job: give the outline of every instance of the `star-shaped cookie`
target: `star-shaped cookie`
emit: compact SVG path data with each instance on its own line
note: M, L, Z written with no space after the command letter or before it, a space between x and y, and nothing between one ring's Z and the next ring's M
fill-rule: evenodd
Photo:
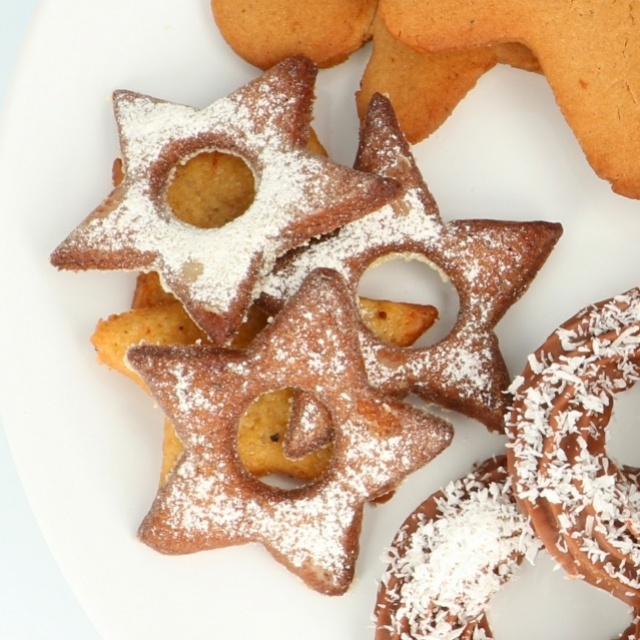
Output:
M369 385L355 326L359 314L341 276L330 270L316 270L247 351L207 347L163 347L144 345L131 348L128 357L132 367L141 375L165 413L174 423L185 449L141 526L138 534L144 542L163 553L184 553L256 541L262 543L275 558L319 592L338 595L347 589L353 577L364 504L394 489L408 474L427 463L451 442L453 428L440 418L386 396ZM332 419L334 451L330 466L320 479L301 488L287 490L263 484L240 465L235 444L237 423L253 400L264 393L282 388L298 389L323 403ZM332 323L323 321L330 314Z
M124 178L103 203L56 248L50 260L57 267L67 269L117 269L158 272L167 288L181 300L194 320L217 342L225 341L235 331L252 299L256 280L270 271L277 257L290 249L373 210L396 194L398 186L392 181L345 167L307 149L317 68L309 59L300 56L289 58L226 97L201 110L126 91L114 94L114 107L123 158ZM166 192L176 166L201 152L217 150L240 156L254 173L257 192L245 214L217 229L200 229L177 219L167 202Z
M356 166L360 169L395 178L403 185L403 193L393 202L307 247L291 252L279 260L276 269L263 283L263 303L277 309L311 271L321 266L336 270L345 278L354 297L362 274L377 260L399 254L426 261L447 277L457 290L460 308L455 325L446 337L434 345L415 349L397 348L378 340L360 324L360 338L370 381L376 387L395 394L414 393L427 400L479 420L492 430L503 430L502 418L508 400L505 394L510 379L493 329L507 310L525 291L563 232L559 224L544 222L511 222L483 220L442 221L436 204L424 182L388 99L378 94L373 97L363 127Z

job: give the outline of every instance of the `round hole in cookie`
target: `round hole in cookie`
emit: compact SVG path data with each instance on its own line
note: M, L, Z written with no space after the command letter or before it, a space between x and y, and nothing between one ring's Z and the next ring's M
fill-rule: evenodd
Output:
M255 193L254 177L250 168L240 157L222 152L203 152L176 166L171 173L166 190L166 200L176 217L185 222L199 228L220 228L246 211L253 201Z
M640 468L640 431L638 427L638 415L640 415L640 387L637 383L634 387L614 395L612 415L606 432L607 442L607 453L617 464Z
M455 325L459 311L459 299L457 291L442 271L422 257L411 254L390 254L370 265L364 273L359 282L358 293L361 297L418 305L432 305L437 311L437 320L414 342L410 338L412 325L418 328L421 324L422 310L398 307L394 310L398 317L383 314L372 321L362 314L365 324L377 335L387 342L401 346L408 346L407 341L415 347L432 345L446 337Z
M534 566L525 561L517 570L515 575L491 600L487 613L494 640L507 640L511 639L528 640L578 638L582 640L601 640L618 637L631 621L631 612L628 606L605 591L592 586L582 580L568 579L567 575L545 551L537 555Z
M240 462L252 474L266 484L286 489L294 489L312 482L322 474L329 464L332 456L331 445L321 446L302 457L294 459L286 456L283 447L290 419L291 409L295 391L289 388L284 388L267 393L255 399L247 409L239 422L237 434L237 449Z

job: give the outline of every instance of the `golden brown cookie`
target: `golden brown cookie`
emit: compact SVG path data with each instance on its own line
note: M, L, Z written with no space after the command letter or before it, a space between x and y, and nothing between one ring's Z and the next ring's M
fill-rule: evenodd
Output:
M255 541L263 544L275 559L316 590L329 594L345 593L354 575L364 504L394 489L408 474L427 463L451 442L452 427L437 417L387 397L369 385L356 333L357 309L340 276L333 271L316 271L246 351L204 347L165 347L142 345L130 348L127 359L149 386L157 402L175 425L185 449L138 531L142 541L165 554L186 553ZM251 402L265 393L284 388L296 388L319 399L331 413L335 434L333 455L328 470L315 482L289 491L263 484L245 470L236 457L233 442L238 422ZM318 319L329 312L335 321L330 324Z
M441 52L486 46L494 43L517 42L524 44L533 52L555 95L558 104L596 174L610 182L614 191L633 198L640 198L640 135L637 124L640 118L640 5L637 1L621 2L540 0L536 2L504 0L467 1L437 0L426 2L415 0L380 0L379 11L390 33L408 46L420 51Z
M201 110L171 103L128 91L116 92L114 106L123 158L124 179L104 202L57 247L50 258L55 267L74 270L95 269L157 271L165 285L182 303L199 326L216 342L224 342L234 334L254 296L254 286L281 254L323 232L327 232L378 207L398 192L396 183L370 174L354 171L308 149L316 67L307 57L291 57L226 97ZM180 222L167 202L166 191L176 166L203 151L222 151L240 156L257 176L257 191L247 211L219 229L203 229Z
M633 289L625 293L589 306L561 325L528 360L528 364L512 385L513 407L505 419L509 440L509 468L512 473L515 497L549 552L567 572L609 592L637 609L640 605L640 471L619 465L607 455L606 433L613 409L616 394L630 389L640 377L640 289Z
M354 298L360 279L369 266L382 259L399 255L424 261L442 273L457 290L460 310L455 325L447 336L433 345L411 349L403 349L382 343L361 326L360 339L370 380L374 386L394 394L414 393L428 401L462 413L483 423L491 430L503 430L503 415L508 403L505 393L510 381L494 328L506 311L524 293L562 234L561 225L547 222L508 222L477 219L443 222L436 205L421 175L388 100L377 94L372 100L363 127L356 166L360 169L395 178L402 184L403 192L396 200L373 213L343 227L326 238L284 256L264 282L261 301L277 309L316 267L328 267L342 273Z
M194 344L198 342L209 342L207 336L191 319L180 302L173 299L157 306L147 306L119 314L115 314L99 321L91 337L91 341L97 353L99 361L109 367L126 375L144 387L137 375L127 367L124 361L126 353L130 346L144 342L152 344Z
M377 0L324 0L320 2L298 2L290 0L211 0L211 6L216 23L225 40L238 55L255 66L265 69L292 55L302 54L313 60L321 67L330 67L343 61L353 52L361 47L369 40L371 22L377 6Z

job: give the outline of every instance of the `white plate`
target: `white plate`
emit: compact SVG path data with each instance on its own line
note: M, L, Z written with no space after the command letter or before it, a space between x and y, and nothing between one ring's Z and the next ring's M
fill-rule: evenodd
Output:
M155 494L160 454L161 417L149 399L125 380L97 365L88 340L97 319L128 307L133 277L105 273L59 274L48 265L48 254L109 190L111 161L118 151L109 98L115 88L127 88L200 107L251 79L256 71L230 53L216 29L206 0L128 0L119 7L99 1L49 0L39 12L5 115L0 154L0 191L3 203L0 254L2 417L20 475L42 531L72 589L105 640L197 638L336 639L363 640L373 637L370 620L383 548L410 510L447 480L465 474L473 462L501 449L502 439L488 435L482 426L452 415L457 431L454 445L405 484L391 502L366 512L356 583L346 596L331 599L310 591L255 545L176 558L158 555L135 540L136 528ZM640 279L640 203L617 196L592 173L541 76L502 67L488 73L438 132L414 149L444 218L547 219L564 223L564 236L528 292L508 313L498 328L508 366L515 375L528 355L554 327L584 305L635 286ZM608 638L626 626L629 612L607 595L582 583L568 582L543 558L534 570L527 570L497 598L491 614L497 638ZM356 151L357 129L353 98L367 54L365 49L339 68L320 73L316 129L336 159L351 163ZM616 425L617 451L627 451L629 434ZM547 612L529 621L532 610Z

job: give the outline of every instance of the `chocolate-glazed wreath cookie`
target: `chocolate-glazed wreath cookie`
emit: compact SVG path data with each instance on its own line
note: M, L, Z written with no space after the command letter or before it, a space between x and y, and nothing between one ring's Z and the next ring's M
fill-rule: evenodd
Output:
M509 441L509 467L513 476L515 496L524 513L529 514L533 526L548 550L568 573L606 590L637 609L640 605L640 506L639 471L620 465L606 454L606 429L612 414L615 395L632 387L640 375L640 288L589 306L559 327L529 359L527 366L511 387L514 394L513 407L505 419Z

